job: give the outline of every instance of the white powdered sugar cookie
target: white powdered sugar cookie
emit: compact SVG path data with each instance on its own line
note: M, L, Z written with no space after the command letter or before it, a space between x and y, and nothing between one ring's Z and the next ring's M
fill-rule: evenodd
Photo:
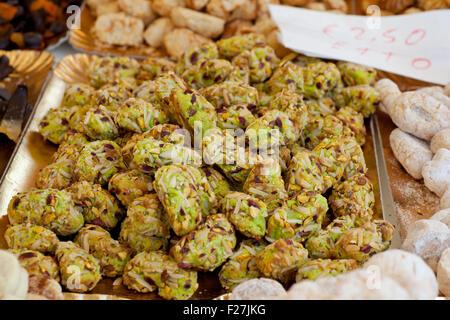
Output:
M450 230L444 223L434 220L416 220L408 229L407 236L402 245L402 249L419 255L435 272L441 253L450 246Z
M442 254L438 264L437 271L437 280L439 285L439 289L441 293L447 297L450 297L450 248L447 248Z
M381 277L375 278L373 273L364 269L360 269L333 277L320 278L314 281L306 280L297 283L290 288L285 299L292 300L398 300L412 299L407 290L399 283L390 277Z
M230 299L233 300L242 300L265 299L263 298L271 299L283 296L287 293L286 292L282 285L278 282L274 280L266 278L261 278L257 279L252 279L244 282L235 287L232 292Z
M396 98L398 98L401 94L401 92L398 86L392 80L388 79L382 79L377 82L376 83L374 87L378 92L380 96L382 103L383 107L383 111L389 114L389 112L388 105L389 107L393 105Z
M428 94L417 92L405 92L394 100L393 105L386 105L390 116L393 122L401 129L422 139L429 140L437 133L443 129L448 127L450 123L450 109L438 100Z
M396 158L413 178L418 179L422 179L422 169L425 163L426 163L432 159L433 155L427 143L397 128L391 132L390 141L391 148Z
M423 166L422 171L422 175L424 179L425 186L430 190L440 197L442 197L444 193L447 189L450 184L450 150L441 148L437 151L432 160L428 162Z
M15 255L4 250L0 250L0 295L7 296L13 296L19 299L25 299L27 295L28 287L28 274L26 270L21 266L18 260Z
M417 92L422 92L427 94L433 97L441 102L449 108L450 108L450 97L449 97L444 93L444 89L442 87L436 86L432 86L434 87L428 87L422 88L417 90Z
M450 228L450 208L442 210L441 210L435 213L430 219L433 220L439 221L445 224Z
M444 129L439 132L431 139L430 148L433 153L435 153L440 149L442 148L450 150L450 128L446 128L448 129Z
M440 203L440 209L443 210L449 208L450 208L450 185L449 185L444 193L441 198Z
M384 252L379 253L371 257L364 265L366 269L372 266L378 266L381 277L390 277L403 286L408 292L412 299L435 299L438 294L438 286L434 272L420 257L415 254L403 250L395 249L391 249Z

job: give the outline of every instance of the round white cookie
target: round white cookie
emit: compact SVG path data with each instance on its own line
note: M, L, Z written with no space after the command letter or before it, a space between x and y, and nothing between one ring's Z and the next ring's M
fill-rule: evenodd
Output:
M274 280L266 278L260 278L256 279L252 279L244 282L235 287L232 292L230 298L232 300L247 300L268 299L272 299L280 297L285 295L286 291L280 283Z
M406 289L399 283L388 276L384 277L378 277L369 270L360 269L333 277L320 278L314 281L309 280L305 280L295 284L289 289L286 299L291 300L398 300L412 299Z
M407 236L402 245L402 249L416 254L422 258L431 268L435 272L441 253L450 246L450 231L446 224L439 221L427 219L429 220L418 220L411 224L408 229Z
M445 224L449 229L450 227L450 208L442 210L441 210L435 213L430 219L433 220L439 221Z
M432 269L417 255L403 250L395 249L391 249L384 252L379 253L373 256L362 266L367 269L373 266L378 266L381 277L390 277L403 286L408 292L412 299L435 299L438 294L438 286L435 275Z

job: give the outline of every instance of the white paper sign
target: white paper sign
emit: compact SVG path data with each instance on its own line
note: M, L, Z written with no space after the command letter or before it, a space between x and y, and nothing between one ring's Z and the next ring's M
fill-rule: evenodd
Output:
M385 17L372 17L336 14L278 5L270 5L271 16L280 29L279 40L286 47L294 51L317 57L349 61L374 67L379 69L413 78L444 85L450 82L450 10L439 10L413 14Z

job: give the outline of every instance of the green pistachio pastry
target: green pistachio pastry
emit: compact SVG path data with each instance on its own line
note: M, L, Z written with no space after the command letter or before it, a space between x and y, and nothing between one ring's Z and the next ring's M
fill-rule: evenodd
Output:
M327 259L315 259L308 262L302 266L297 270L296 283L306 279L309 280L315 280L319 278L334 276L350 271L357 268L357 264L355 260L351 259L339 259L335 260Z
M373 208L375 201L373 186L368 177L364 174L358 174L345 181L335 186L329 199L329 202L335 216L339 216L353 214L361 218L368 216L370 218L373 214Z
M107 140L98 140L84 145L75 163L74 174L76 178L81 181L86 181L103 185L107 185L111 177L118 172L124 167L123 160L120 150L120 148L115 142Z
M199 226L202 220L202 215L201 200L198 185L198 176L202 177L198 169L187 165L178 165L175 164L162 167L156 172L155 176L154 187L156 192L168 215L170 224L175 233L180 236L187 234Z
M221 265L233 254L233 250L236 244L236 238L233 226L231 224L223 214L217 214L209 217L203 225L183 237L171 248L170 252L181 268L191 268L206 271L212 271Z
M139 70L140 66L139 62L134 59L126 57L111 57L102 57L94 59L90 65L87 71L88 77L91 83L95 88L99 88L106 84L110 84L115 82L121 79L128 78L134 78L137 74Z
M83 131L87 136L93 140L113 140L118 137L119 133L118 128L110 112L103 106L99 106L98 108L94 108L87 111L82 120Z
M284 65L280 66L274 70L273 74L269 80L264 84L264 88L267 93L271 95L275 94L283 90L291 91L301 95L304 93L303 86L303 68L296 65L290 62L286 62Z
M222 174L218 172L218 171L211 167L203 167L199 169L205 174L205 175L207 179L212 190L216 196L218 202L222 199L231 191L231 187L229 183Z
M191 66L184 71L182 75L188 86L194 89L199 89L210 86L214 84L219 83L224 81L228 78L231 73L233 68L230 62L226 60L220 59L209 59L211 60L206 60L199 64Z
M145 60L141 62L141 68L138 77L139 80L152 80L157 77L163 74L170 72L170 71L175 72L176 68L176 63L173 61L167 58L152 57Z
M301 128L297 127L294 122L289 113L274 109L268 111L261 117L257 119L247 127L246 134L249 138L251 147L254 146L260 149L267 150L279 146L292 146L300 138Z
M59 108L53 108L48 111L46 115L42 119L39 124L39 131L44 138L51 142L55 144L62 144L65 134L70 130L69 123L67 117L70 109L63 107Z
M307 109L310 115L312 116L323 117L327 115L333 114L336 112L336 108L335 103L332 98L328 97L321 97L323 98L315 99L311 99L305 100L305 104L307 105Z
M192 149L179 144L166 143L150 137L141 140L136 143L133 149L130 167L134 169L137 169L146 174L153 173L159 168L166 165L175 164L186 164L194 166L198 166L201 165L201 155Z
M176 90L172 92L171 100L173 109L172 108L173 115L177 123L187 129L195 135L200 132L204 135L207 131L216 126L217 120L217 115L214 107L207 99L197 92L188 89L186 90Z
M339 61L337 64L337 66L340 71L343 81L347 86L351 86L367 84L369 85L374 84L377 73L375 69L370 67L365 66L349 62Z
M335 114L336 117L342 121L343 125L353 131L354 136L359 145L364 145L365 141L366 132L366 128L364 122L364 118L362 114L356 111L350 107L341 107Z
M183 79L179 76L172 72L162 75L155 79L154 83L155 87L154 97L156 98L157 103L152 104L159 105L168 113L169 117L173 120L173 109L172 100L171 96L173 91L179 90L183 91L187 89L186 85Z
M115 174L110 180L108 185L108 189L111 193L115 195L118 200L125 206L129 206L133 201L133 200L146 194L153 190L153 181L150 175L144 174L137 170L130 170Z
M116 277L122 275L125 266L131 258L131 250L127 245L119 243L118 241L113 239L107 231L99 226L95 225L86 225L81 229L80 229L74 241L83 249L88 252L99 261L102 274L107 277Z
M183 269L176 265L177 263L170 256L160 251L152 252L141 252L128 262L125 268L123 278L123 282L127 288L144 293L152 292L158 289L158 295L167 300L187 300L194 294L198 287L197 278L197 272Z
M340 81L341 77L339 70L334 63L320 62L315 62L307 65L304 69L304 94L306 98L311 99L319 99L328 95L337 87Z
M308 261L308 252L300 243L290 239L280 239L267 246L255 256L255 261L256 265L261 274L265 277L274 279L286 284L295 277L295 272L297 269Z
M217 43L218 50L220 55L221 56L227 59L231 59L243 52L243 51L251 49L258 45L263 45L266 41L264 35L256 33L251 33L247 34L239 35L219 40Z
M257 198L266 203L268 211L271 212L282 204L283 200L287 198L287 194L282 176L281 167L278 161L277 161L272 158L267 158L255 164L248 176L243 186L243 191Z
M342 146L343 142L343 138L339 137L334 137L330 138L327 138L323 140L314 148L313 152L318 160L318 162L322 169L322 175L324 179L325 186L324 191L328 189L336 183L339 182L344 174L344 171L350 160L350 156L347 152Z
M59 241L55 233L48 229L44 227L36 225L26 224L17 224L19 225L9 226L4 233L4 237L9 248L12 249L26 249L31 250L38 251L45 254L46 253L53 254Z
M100 265L97 259L76 244L70 241L65 242L60 242L56 251L56 255L59 265L62 285L69 291L83 293L93 290L94 288L101 279L101 270Z
M130 98L121 104L121 108L117 113L115 117L115 121L120 128L137 133L142 133L147 131L159 124L162 124L168 122L168 118L163 110L141 99Z
M63 99L63 100L61 105L66 107L79 106L90 106L93 104L93 100L95 89L88 84L80 83L75 83L67 86Z
M170 236L170 226L168 221L168 217L156 194L151 193L142 197L136 198L129 206L127 212L127 216L122 223L119 239L122 242L127 244L134 252L166 250Z
M337 106L339 108L346 106L350 107L356 111L361 113L364 117L368 117L375 112L381 101L380 95L375 88L369 85L362 84L337 90L334 98Z
M70 159L63 159L56 162L52 163L45 167L40 170L36 180L36 186L41 189L51 188L56 189L63 189L69 186L74 180L73 175L74 161Z
M289 197L305 191L312 191L322 193L325 187L324 183L324 179L322 175L322 168L317 157L310 151L306 149L302 149L293 153L287 172L286 179L286 187Z
M318 144L326 138L339 137L346 135L350 135L353 136L353 132L349 129L345 130L342 121L333 115L327 115L323 117L317 116L311 116L306 126L303 131L302 138L301 136L302 143L305 147L311 150L315 148Z
M274 51L272 47L262 44L264 45L258 45L249 50L244 51L232 59L232 64L239 67L248 68L249 72L250 79L250 83L259 83L263 82L271 77L273 71L279 62L279 60Z
M71 235L75 233L83 226L84 222L83 216L78 210L69 192L63 190L49 189L32 189L31 191L20 193L13 197L10 202L8 208L8 217L11 224L14 225L25 223L40 225L50 229L58 235L65 236Z
M66 191L70 193L75 205L83 215L86 223L97 225L109 230L113 229L121 220L124 214L118 200L107 191L101 188L101 186L97 184L93 184L86 181L80 181L70 186Z
M178 62L177 68L177 72L180 74L184 72L187 69L192 66L198 65L202 63L207 60L214 59L218 59L219 57L218 49L216 44L212 42L205 43L201 46L193 48L184 53L182 57Z
M303 100L302 96L294 92L289 90L284 89L270 97L267 103L269 109L274 109L279 110L285 112L289 115L293 122L296 127L302 131L306 124L308 119L308 108Z
M367 167L365 161L363 150L354 137L350 136L345 136L341 138L342 147L345 153L349 155L349 161L344 170L343 179L345 180L349 179L355 175L365 173L367 172Z
M94 101L95 105L105 107L108 111L112 112L116 112L120 110L120 107L123 102L132 97L132 92L130 88L124 82L116 84L109 84L104 86L96 91L94 97Z
M219 273L219 279L221 284L226 290L231 291L234 287L243 282L252 279L260 277L260 274L255 263L255 256L268 244L262 240L249 239L241 242L239 248L222 267Z
M310 257L315 258L327 259L330 258L337 258L338 256L337 250L335 245L342 235L355 226L355 218L350 216L342 216L332 221L325 229L320 231L306 241L305 246L309 253Z
M288 200L284 206L275 210L268 220L267 227L266 239L271 242L281 239L293 239L297 241L304 241L315 235L321 229L324 218L328 208L327 200L322 196L311 191L299 195L292 199Z
M319 58L306 56L301 54L295 54L295 58L294 56L291 62L301 67L305 67L310 64L320 62L324 61L323 60Z
M27 271L29 275L44 275L50 278L60 281L59 273L59 269L58 265L52 257L46 256L42 253L38 251L33 250L21 249L11 249L10 252L16 255L20 263Z
M266 234L266 218L268 215L265 203L252 196L239 192L230 192L221 200L221 206L222 212L226 215L228 219L236 228L239 231L246 236L255 239L260 239Z
M231 105L233 106L224 107L216 109L218 120L217 126L223 129L237 129L239 128L245 130L249 124L255 121L255 117L248 108L244 105Z
M242 105L247 106L248 109L253 112L256 107L258 103L258 90L248 84L237 81L228 80L221 83L216 84L200 90L199 93L207 99L217 109L233 105Z

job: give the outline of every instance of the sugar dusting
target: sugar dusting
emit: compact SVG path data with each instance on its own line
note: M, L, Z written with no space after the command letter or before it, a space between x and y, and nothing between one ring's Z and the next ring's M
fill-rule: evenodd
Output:
M417 220L430 218L435 212L439 210L439 201L440 199L425 187L422 181L417 181L412 179L408 181L391 179L391 187L393 190L397 215L401 238L404 239L406 235L407 229L410 224Z

